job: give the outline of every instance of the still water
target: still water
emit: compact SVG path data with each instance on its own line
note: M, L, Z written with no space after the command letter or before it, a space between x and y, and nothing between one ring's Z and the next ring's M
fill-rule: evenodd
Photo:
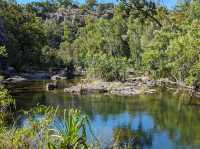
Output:
M99 140L102 148L109 148L114 142L122 145L130 143L133 138L135 139L138 147L144 149L200 149L200 105L195 104L192 102L200 99L194 99L185 94L175 94L171 91L161 90L152 95L143 95L131 97L96 94L80 96L73 96L63 92L63 89L49 92L45 91L45 81L41 81L39 82L31 82L19 83L11 87L13 96L16 98L18 109L30 109L38 104L47 105L58 106L61 108L70 108L74 107L79 109L88 115L89 117L92 128L95 135ZM66 81L68 82L60 82L60 89L71 85L75 82ZM22 120L20 125L24 125L27 120Z

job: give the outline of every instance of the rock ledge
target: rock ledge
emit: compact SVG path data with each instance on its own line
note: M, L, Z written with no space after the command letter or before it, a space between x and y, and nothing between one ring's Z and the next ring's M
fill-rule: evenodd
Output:
M139 78L135 78L126 82L106 82L98 80L93 82L87 83L82 83L75 86L69 87L70 88L65 88L64 91L70 93L75 94L79 94L96 93L109 93L117 95L131 96L138 95L143 93L152 94L156 92L157 91L151 88L151 87L155 86L156 83L153 81L143 77L137 77Z

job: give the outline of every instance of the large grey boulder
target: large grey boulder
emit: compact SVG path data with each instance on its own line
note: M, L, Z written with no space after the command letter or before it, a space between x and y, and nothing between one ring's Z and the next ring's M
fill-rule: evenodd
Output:
M1 81L4 83L15 83L20 82L28 80L27 79L21 76L19 76L15 75L17 76L12 76L12 77L5 79L7 80Z
M61 74L57 74L52 76L51 75L51 80L66 80L67 78L67 77Z
M78 84L78 85L67 88L64 89L64 92L67 92L75 94L79 94L94 93L105 93L109 91L109 89L110 83L108 82L100 82L96 83L92 83Z

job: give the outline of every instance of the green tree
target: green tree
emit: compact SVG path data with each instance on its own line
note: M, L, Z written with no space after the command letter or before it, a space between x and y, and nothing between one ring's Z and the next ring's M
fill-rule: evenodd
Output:
M121 8L125 10L129 16L130 12L131 13L135 15L136 18L139 18L143 20L150 19L156 23L159 27L162 27L162 25L159 20L155 17L157 13L156 8L156 3L152 0L121 0L120 3Z
M193 24L189 24L183 28L186 32L186 33L179 36L170 42L169 48L168 48L167 52L169 56L170 60L169 65L171 65L172 69L172 74L179 80L184 81L188 80L189 82L189 84L193 84L193 81L191 80L198 80L198 75L199 77L198 70L198 64L200 59L199 54L199 48L198 48L200 44L200 35L199 28L200 30L199 22L200 21L196 20L191 23Z
M95 22L91 21L86 22L86 26L85 27L80 29L78 35L77 39L74 42L76 49L81 52L91 51L95 53L98 52L103 52L108 54L112 56L124 56L129 57L130 55L130 51L128 46L127 45L127 40L123 38L123 35L126 35L127 29L126 22L121 15L116 15L112 20L100 19Z
M72 5L72 1L70 0L57 0L57 2L59 6L59 7L64 6L66 8L71 5Z
M95 1L97 0L86 0L86 5L88 8L89 9L93 10L94 7L97 2Z
M58 23L57 21L53 19L48 19L50 20L45 21L44 25L44 29L45 35L47 39L47 45L52 48L59 48L60 43L63 41L63 25Z
M18 70L20 70L23 66L38 65L40 64L39 58L41 53L41 48L46 42L46 38L44 33L44 29L42 20L31 13L25 13L23 7L19 5L3 3L0 3L0 16L2 19L3 25L5 28L5 35L7 38L7 40L5 44L7 49L8 56L8 60L9 64L13 66Z

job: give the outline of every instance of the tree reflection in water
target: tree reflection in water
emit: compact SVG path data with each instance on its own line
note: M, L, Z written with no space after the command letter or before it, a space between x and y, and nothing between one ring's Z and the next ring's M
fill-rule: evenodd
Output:
M112 144L119 146L130 146L130 148L157 148L164 143L165 145L161 147L166 149L173 148L193 148L197 146L198 149L200 148L200 106L196 105L196 101L200 101L199 99L189 97L188 94L181 93L165 90L158 90L156 94L150 95L143 95L131 97L96 94L81 96L72 96L63 92L58 90L50 92L36 91L28 92L26 88L30 88L30 84L23 86L15 87L18 92L14 94L17 101L17 107L24 109L24 108L28 109L38 104L49 105L62 108L70 108L75 107L87 114L97 135L103 135L102 139L105 143L104 146L108 146L108 144ZM38 85L37 84L32 86L34 87Z
M153 140L151 132L147 131L144 131L141 126L142 126L141 124L137 130L130 129L132 128L129 126L120 126L116 128L114 128L113 135L113 142L114 142L111 148L129 148L134 149L139 148L143 148L143 146L151 146L152 144L152 140Z

